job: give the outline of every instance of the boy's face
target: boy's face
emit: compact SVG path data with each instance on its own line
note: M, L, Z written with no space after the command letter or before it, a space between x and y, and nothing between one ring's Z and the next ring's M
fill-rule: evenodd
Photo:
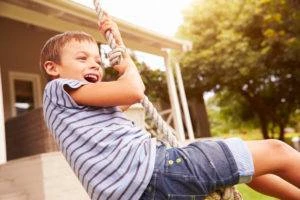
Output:
M80 41L72 40L63 47L61 54L60 60L61 60L60 64L57 64L59 75L60 78L64 78L80 80L85 80L93 83L101 81L103 74L102 69L100 66L101 58L100 60L99 50L97 44L93 42L87 41Z

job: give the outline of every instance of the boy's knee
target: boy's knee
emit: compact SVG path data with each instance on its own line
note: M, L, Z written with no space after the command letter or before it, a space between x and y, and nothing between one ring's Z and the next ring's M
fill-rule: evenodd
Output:
M267 148L271 150L273 152L272 155L277 156L275 155L282 156L288 156L290 152L290 146L285 143L279 140L273 139L267 139L269 140L265 140Z

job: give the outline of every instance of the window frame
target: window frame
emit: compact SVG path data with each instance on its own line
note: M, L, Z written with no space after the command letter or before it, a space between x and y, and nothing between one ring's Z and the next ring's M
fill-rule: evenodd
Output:
M17 116L17 112L15 106L16 101L15 86L15 80L28 81L29 81L32 83L33 89L33 94L34 108L37 108L41 106L42 105L41 86L41 80L40 75L33 73L21 72L13 71L9 71L9 85L10 97L11 111L11 115L12 117L16 117Z

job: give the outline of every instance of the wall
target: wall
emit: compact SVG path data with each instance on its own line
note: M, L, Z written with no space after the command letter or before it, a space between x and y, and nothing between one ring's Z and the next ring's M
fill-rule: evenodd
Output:
M57 151L58 149L56 144L52 136L49 132L43 119L42 108L38 108L17 117L13 118L7 120L5 124L6 139L7 153L7 160L12 160L18 158L39 154L49 152Z
M9 119L11 115L10 101L8 71L14 71L40 74L39 67L39 58L40 50L47 39L56 33L55 32L43 29L30 25L14 21L6 18L0 17L0 25L1 29L0 40L0 63L2 71L1 76L2 76L3 94L4 112L4 116L5 120ZM44 81L42 81L42 88L43 90Z

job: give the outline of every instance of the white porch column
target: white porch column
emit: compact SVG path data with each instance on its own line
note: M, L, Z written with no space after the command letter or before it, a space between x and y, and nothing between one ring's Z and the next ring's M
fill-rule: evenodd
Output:
M7 158L6 157L6 147L5 130L4 117L3 100L2 84L1 75L1 65L0 68L0 164L2 164L6 163Z
M187 100L185 91L182 77L180 67L178 62L176 62L175 65L175 72L178 85L179 93L181 101L184 114L186 126L187 127L188 135L190 140L194 140L194 134L191 121L190 114L189 112Z
M183 142L185 141L185 137L183 125L183 121L182 120L180 106L177 93L176 86L175 82L174 77L173 71L171 65L171 61L169 57L169 50L165 50L166 53L164 57L164 60L166 68L166 72L168 88L173 117L175 128L177 135L176 135L179 142Z

